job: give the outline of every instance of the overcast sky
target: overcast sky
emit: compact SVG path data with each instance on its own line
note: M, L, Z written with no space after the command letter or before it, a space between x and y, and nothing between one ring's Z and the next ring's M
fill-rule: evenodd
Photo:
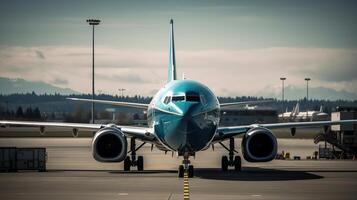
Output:
M40 1L0 0L0 76L47 82L62 87L68 87L78 91L90 93L91 89L91 30L84 20L88 18L97 18L103 21L96 29L96 90L112 94L118 94L118 88L127 88L126 94L152 95L167 81L169 21L172 17L175 21L176 55L179 78L184 72L186 78L197 80L207 85L218 95L263 95L281 92L280 76L287 77L286 85L297 87L305 87L304 77L311 77L310 87L324 87L357 94L357 5L356 1L285 1L236 1L133 1L49 1Z

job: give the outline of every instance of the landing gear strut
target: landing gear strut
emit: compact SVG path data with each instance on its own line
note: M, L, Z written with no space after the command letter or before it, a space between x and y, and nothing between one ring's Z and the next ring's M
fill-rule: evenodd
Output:
M194 175L194 169L193 165L190 165L189 155L190 154L186 153L184 155L184 160L182 161L182 165L179 166L178 173L178 177L180 178L184 177L184 176L185 171L188 175L188 177L192 178Z
M136 166L138 171L143 171L144 169L144 160L143 156L137 156L136 153L140 148L146 144L145 142L144 142L136 148L136 145L135 138L131 138L130 141L130 150L128 153L128 154L130 153L130 156L127 156L124 161L124 171L130 171L131 167L135 167Z
M223 171L227 171L229 166L234 167L234 170L237 171L241 171L241 157L239 156L234 156L234 153L238 153L235 149L235 145L234 138L230 138L229 141L229 148L227 148L224 144L220 142L221 145L229 152L229 156L222 156L221 163L222 172Z

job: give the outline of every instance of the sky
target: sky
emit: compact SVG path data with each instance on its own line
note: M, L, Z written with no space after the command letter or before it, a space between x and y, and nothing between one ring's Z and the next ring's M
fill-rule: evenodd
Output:
M95 41L96 91L112 94L119 94L118 88L126 88L125 94L152 95L167 82L168 49L169 35L169 20L174 18L177 71L180 79L184 73L186 78L196 80L208 86L219 96L260 96L279 95L281 91L280 77L287 77L285 84L289 87L301 88L306 87L305 77L311 77L310 87L322 87L357 94L357 1L304 0L296 1L263 1L247 0L217 1L203 0L187 1L122 1L116 0L108 1L76 0L78 1L0 0L0 77L21 78L33 81L42 81L61 87L87 93L91 92L91 27L85 22L89 17L102 20L100 25L95 27ZM290 98L296 97L291 93Z

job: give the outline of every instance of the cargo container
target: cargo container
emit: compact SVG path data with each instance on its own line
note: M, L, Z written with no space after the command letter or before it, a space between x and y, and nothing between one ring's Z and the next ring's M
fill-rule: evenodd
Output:
M16 162L16 148L14 147L0 147L0 171L11 172L17 171L15 170L17 169Z
M17 163L17 170L37 170L41 172L46 170L46 149L44 148L17 148L16 154L17 160L16 165Z
M11 172L21 170L37 170L41 172L46 171L46 164L47 156L46 149L44 148L26 148L6 147L0 147L0 171Z

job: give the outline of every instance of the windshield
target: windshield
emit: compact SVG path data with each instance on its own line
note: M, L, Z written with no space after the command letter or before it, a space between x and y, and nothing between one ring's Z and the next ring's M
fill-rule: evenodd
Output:
M200 96L196 95L187 95L186 97L186 101L195 102L200 102Z
M170 97L172 96L166 96L163 102L166 104L170 103L171 102L185 101L190 102L201 102L201 98L198 94L194 94L190 93L192 94L180 95Z
M172 99L173 102L178 101L184 101L185 100L185 96L173 96Z

